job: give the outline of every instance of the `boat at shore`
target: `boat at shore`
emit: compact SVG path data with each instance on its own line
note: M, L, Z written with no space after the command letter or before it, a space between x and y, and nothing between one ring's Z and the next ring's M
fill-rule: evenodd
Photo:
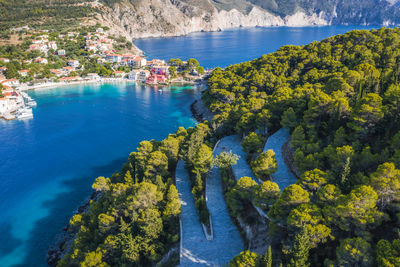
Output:
M28 119L33 118L33 113L31 108L26 107L21 109L17 112L16 117L18 119Z
M31 100L27 102L27 105L31 107L36 107L37 105L37 103L33 100Z

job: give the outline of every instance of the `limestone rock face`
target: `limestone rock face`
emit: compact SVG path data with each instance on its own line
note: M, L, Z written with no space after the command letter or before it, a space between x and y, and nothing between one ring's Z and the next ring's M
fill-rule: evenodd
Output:
M299 26L336 24L373 25L400 25L400 10L398 0L259 0L113 0L112 4L102 5L96 19L101 23L110 27L112 32L117 35L123 35L130 38L163 37L185 35L192 32L207 31L217 31L230 28L264 26Z
M132 38L161 37L176 36L185 35L192 32L209 31L218 31L231 28L244 27L267 26L285 26L324 25L329 23L325 19L318 14L308 15L302 11L289 16L283 17L279 16L257 6L250 6L250 10L246 13L235 8L229 10L219 9L210 1L206 0L191 1L169 0L140 0L138 1L123 1L110 7L106 6L102 6L102 12L98 14L98 19L102 24L110 27L112 33L126 36ZM191 4L191 2L197 2L197 4ZM203 1L203 5L198 4Z

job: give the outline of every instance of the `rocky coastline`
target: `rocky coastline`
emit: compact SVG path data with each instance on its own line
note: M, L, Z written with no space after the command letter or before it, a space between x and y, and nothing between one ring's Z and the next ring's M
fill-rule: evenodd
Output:
M62 229L62 233L59 235L54 243L49 249L47 254L46 261L50 266L56 266L57 264L64 256L69 250L75 238L76 234L70 231L70 225L68 224ZM101 194L98 192L94 191L91 195L89 199L80 206L78 208L74 214L78 214L87 212L90 206L91 201L97 201Z
M207 121L211 121L213 117L213 115L209 110L204 104L201 98L199 98L192 103L190 107L193 117L199 122Z

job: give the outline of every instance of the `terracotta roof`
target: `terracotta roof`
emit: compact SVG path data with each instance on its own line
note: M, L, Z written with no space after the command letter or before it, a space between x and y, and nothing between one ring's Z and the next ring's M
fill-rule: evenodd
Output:
M2 84L7 82L11 82L18 81L17 79L7 79L0 82L1 84L2 82Z
M65 77L57 79L60 81L67 80L72 80L80 78L78 77Z

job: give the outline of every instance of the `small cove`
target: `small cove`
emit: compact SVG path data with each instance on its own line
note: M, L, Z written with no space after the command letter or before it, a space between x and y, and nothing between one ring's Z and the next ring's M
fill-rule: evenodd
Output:
M25 121L0 122L0 171L1 175L0 184L0 229L2 233L0 240L0 261L3 266L46 266L45 258L47 250L66 224L76 208L86 200L91 192L91 184L98 175L108 176L119 169L129 154L143 140L164 138L180 126L188 127L195 124L190 111L190 105L199 95L201 88L185 87L172 87L159 92L157 88L140 86L132 84L104 84L73 86L28 92L39 104L34 110L34 119ZM204 67L226 66L255 58L278 49L281 45L294 44L304 44L355 29L365 29L369 27L339 26L288 28L284 27L240 29L214 33L196 33L185 37L145 39L134 42L152 58L197 58Z

